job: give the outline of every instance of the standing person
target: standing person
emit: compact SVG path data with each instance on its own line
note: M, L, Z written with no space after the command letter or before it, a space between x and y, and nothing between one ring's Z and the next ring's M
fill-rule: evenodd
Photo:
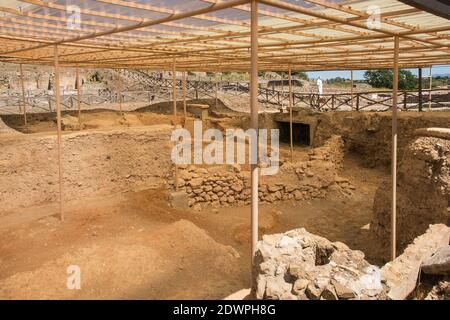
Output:
M323 91L323 83L320 77L321 76L319 76L316 82L318 90L318 94L321 95L322 95Z

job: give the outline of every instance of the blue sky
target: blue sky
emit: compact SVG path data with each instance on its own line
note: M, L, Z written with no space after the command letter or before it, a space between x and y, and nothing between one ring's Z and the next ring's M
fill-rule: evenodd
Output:
M314 79L319 76L323 79L328 79L338 77L346 78L350 79L350 71L321 71L319 72L307 72L310 79ZM433 66L432 71L433 75L439 74L450 73L450 65L443 65L441 66ZM365 70L356 70L352 73L354 73L354 80L363 80L363 77ZM423 76L429 76L429 68L423 68ZM419 69L407 69L414 73L413 74L417 75Z

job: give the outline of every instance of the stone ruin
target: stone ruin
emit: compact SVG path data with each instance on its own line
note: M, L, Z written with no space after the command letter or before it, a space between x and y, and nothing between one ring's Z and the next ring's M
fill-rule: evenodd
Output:
M442 224L430 225L426 232L415 239L399 257L380 268L367 262L364 258L364 254L360 251L351 249L341 242L332 242L322 237L309 233L303 228L292 230L282 234L264 235L262 240L258 242L257 250L255 255L252 287L249 298L259 299L296 300L399 300L411 298L420 280L421 271L426 274L443 276L427 295L426 299L440 299L450 294L450 283L447 279L450 275L450 228Z
M442 223L449 226L450 220L450 129L430 128L416 130L417 138L406 147L403 157L398 169L397 200L397 247L401 251L418 236L424 233L430 224ZM386 181L381 184L376 193L374 201L374 214L370 229L372 233L376 236L386 249L389 247L391 215L391 181Z
M260 176L259 199L261 203L271 203L286 200L306 200L314 198L325 198L328 192L338 190L348 193L356 188L345 179L339 177L339 173L342 169L344 152L342 139L338 136L333 136L320 147L312 149L308 154L306 159L286 162L280 161L279 172L274 176ZM194 165L180 165L178 185L181 193L187 197L187 206L197 209L208 207L214 207L243 206L249 204L251 199L250 171L244 169L239 165L199 167ZM174 181L171 181L171 188L174 189Z
M315 300L384 299L386 293L382 278L380 269L366 261L362 252L349 249L346 245L340 242L331 242L326 239L307 232L303 227L281 234L265 235L258 244L255 259L254 276L251 297L259 299Z

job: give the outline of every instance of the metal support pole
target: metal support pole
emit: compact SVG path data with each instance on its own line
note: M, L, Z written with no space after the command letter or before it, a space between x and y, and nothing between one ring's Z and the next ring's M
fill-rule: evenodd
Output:
M353 110L354 103L353 92L354 94L354 89L353 74L353 70L350 71L351 79L351 109Z
M65 220L64 219L63 208L63 182L62 159L62 150L61 127L61 115L60 92L60 79L58 53L58 46L54 44L54 60L55 78L55 82L54 87L56 107L57 123L57 135L58 157L58 161L59 183L59 212L61 221Z
M431 92L432 88L432 66L430 66L430 74L429 72L430 76L429 87L430 88L429 95L429 100L428 107L429 111L431 111L432 95L432 90Z
M215 72L215 84L214 82L215 90L215 105L217 109L218 103L218 86L219 82L218 84L217 74Z
M292 96L292 74L291 65L289 64L288 74L289 92L289 106L290 126L290 148L291 162L293 162L293 118L292 109L293 105Z
M77 104L78 114L79 130L82 130L81 113L81 86L79 70L78 65L76 68L76 76L77 94Z
M394 40L394 59L393 94L392 98L393 102L392 109L392 161L391 165L392 183L392 197L391 208L392 212L391 221L391 258L393 261L396 257L396 222L397 180L397 102L399 70L399 37L395 35Z
M258 144L258 68L258 5L256 0L251 0L251 66L250 89L250 100L251 122L251 126L256 132L256 137L257 141L252 142ZM258 196L258 183L259 173L257 164L251 164L251 220L252 240L251 244L252 262L252 266L258 240ZM258 150L256 156L258 160Z
M24 65L20 64L20 77L21 81L22 99L22 109L21 111L23 112L24 120L25 131L27 131L27 122L26 105L25 90L24 85L23 66Z
M419 99L418 107L420 113L422 110L422 69L420 66L418 69L418 101Z
M119 110L121 114L123 114L122 109L122 84L121 75L121 71L119 68L118 75L118 90L119 106Z
M183 74L182 86L183 102L184 120L184 126L186 126L187 112L186 94L186 71L184 71Z
M176 84L177 86L176 73L176 59L174 56L173 60L172 79L172 85L173 89L172 93L173 99L173 105L174 125L174 129L176 129L177 125L177 89ZM179 165L175 164L175 189L177 192L179 188L178 173L178 166Z

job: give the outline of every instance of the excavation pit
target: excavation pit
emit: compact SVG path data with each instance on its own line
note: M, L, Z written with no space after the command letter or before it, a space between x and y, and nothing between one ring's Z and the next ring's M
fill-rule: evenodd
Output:
M63 132L63 182L65 222L58 221L58 190L56 140L52 115L31 115L28 134L1 134L0 139L3 152L0 159L2 173L1 244L0 293L1 298L193 298L222 298L250 285L249 280L250 206L247 194L249 186L249 166L219 166L203 165L180 167L179 174L184 183L178 192L196 201L184 206L170 204L170 194L174 192L174 172L170 160L172 120L168 113L146 109L136 111L92 110L81 114L86 125L81 132L76 126L77 114L63 113L63 119L75 121L71 127L68 120ZM280 173L272 177L262 177L260 195L260 236L302 227L315 234L348 244L349 248L364 251L368 262L381 266L388 258L370 231L375 193L381 182L389 177L389 168L380 161L374 166L367 166L368 160L380 159L383 155L373 151L380 147L367 136L382 136L390 121L388 115L344 113L316 114L299 110L295 112L293 128L310 134L294 135L294 162L291 163L288 137L289 122L286 114L260 115L260 122L266 128L281 128ZM412 115L401 115L400 128L407 137L403 136L402 146L413 137L414 126L423 127L424 121L438 126L450 116L443 113L438 117L432 114L420 119ZM223 130L234 127L248 128L248 115L242 114L236 118L210 113L203 129L212 128ZM84 290L73 292L61 287L60 280L66 276L68 265L79 265L85 271ZM219 181L232 180L220 186L223 193L216 202L207 200L208 180L216 173L220 174ZM19 118L5 116L4 122L20 130ZM327 263L331 252L318 252L318 266ZM26 283L32 283L27 290L19 292L14 289ZM102 278L114 277L117 281L105 283ZM354 146L363 144L368 141L363 150ZM43 289L36 295L34 285ZM198 117L190 114L189 121L194 121ZM58 275L52 279L46 277L50 273ZM222 198L231 188L234 193ZM190 183L200 183L195 189ZM139 274L146 275L144 283ZM220 261L212 257L223 256ZM37 277L43 281L32 282Z

